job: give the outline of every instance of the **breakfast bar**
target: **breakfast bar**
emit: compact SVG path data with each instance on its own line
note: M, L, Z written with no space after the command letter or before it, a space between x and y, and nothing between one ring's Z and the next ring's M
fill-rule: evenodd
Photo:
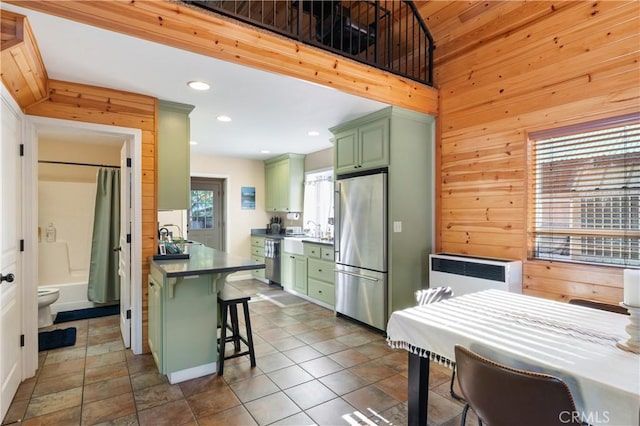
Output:
M224 287L227 278L231 273L265 268L264 263L257 263L250 259L236 256L203 245L189 244L185 251L189 253L189 258L167 260L150 259L149 289L149 325L148 342L156 364L160 372L166 375L172 384L214 373L216 372L217 352L217 335L218 318L217 295Z

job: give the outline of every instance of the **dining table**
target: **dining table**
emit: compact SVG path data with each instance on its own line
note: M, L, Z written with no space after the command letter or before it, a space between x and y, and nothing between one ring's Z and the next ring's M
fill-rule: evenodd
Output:
M491 360L514 368L553 375L564 381L571 391L580 420L590 425L628 426L640 424L640 355L620 348L615 344L630 338L624 328L629 324L629 316L532 296L498 290L486 290L455 297L439 302L393 312L387 324L387 342L391 347L406 349L409 355L408 424L413 425L426 425L429 387L429 363L436 362L455 368L454 346L461 345Z

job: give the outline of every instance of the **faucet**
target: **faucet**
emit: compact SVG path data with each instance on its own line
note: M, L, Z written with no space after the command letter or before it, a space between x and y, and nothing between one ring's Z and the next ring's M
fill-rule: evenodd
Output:
M308 220L307 223L307 225L312 224L316 227L315 228L313 232L313 236L316 238L320 238L321 236L321 225L312 220Z

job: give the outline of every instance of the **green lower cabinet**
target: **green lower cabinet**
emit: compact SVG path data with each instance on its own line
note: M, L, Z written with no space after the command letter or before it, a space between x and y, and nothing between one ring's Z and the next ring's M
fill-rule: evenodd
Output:
M149 281L149 344L160 372L168 376L170 383L180 382L182 376L195 367L210 374L214 372L217 359L217 293L212 275L202 275L189 277L165 278L152 266Z
M251 272L253 277L256 278L265 280L265 270L264 268L262 269L252 270ZM264 257L256 256L252 256L252 260L256 263L264 264L265 263L265 259Z
M293 284L293 289L302 294L307 294L307 260L305 256L296 255L293 263L294 267L293 276L294 279Z
M309 256L307 262L308 290L307 295L319 301L332 306L335 306L335 288L334 284L335 272L335 264L333 261L333 248L312 244L305 244L305 251Z
M265 264L264 251L264 244L265 238L260 236L251 236L251 256L252 260L256 263ZM264 280L265 278L265 269L258 269L251 272L253 277Z
M162 281L157 281L149 274L148 281L148 339L149 347L157 367L161 371L162 361L162 349L161 314L161 301Z
M312 278L308 278L308 296L309 296L334 307L335 303L335 289L334 285L326 282L316 280Z
M306 256L284 252L281 258L282 275L281 276L282 283L283 288L295 290L295 291L307 295L307 261Z

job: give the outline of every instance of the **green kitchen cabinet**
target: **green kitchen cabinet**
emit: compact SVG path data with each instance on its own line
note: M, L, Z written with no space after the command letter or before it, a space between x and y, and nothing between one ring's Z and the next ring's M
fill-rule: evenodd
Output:
M381 117L375 117L362 120L357 120L345 125L337 126L331 129L335 136L334 140L335 158L335 174L347 173L388 166L389 162L389 118L385 116Z
M303 208L304 168L304 155L296 154L285 154L265 161L265 210L271 212L301 212Z
M155 362L159 369L162 364L162 352L161 313L161 302L162 280L155 280L152 275L148 275L148 339L149 347Z
M264 250L264 237L256 236L251 236L251 259L256 263L263 264L265 263ZM264 280L265 278L265 269L252 270L252 276L257 279Z
M148 340L150 348L159 371L167 376L172 383L181 381L181 376L196 366L215 372L215 362L217 358L216 336L215 331L217 320L217 293L211 289L216 286L212 283L213 277L205 274L193 277L164 278L152 264L149 279L149 325Z
M334 269L335 268L333 248L327 245L310 243L304 242L304 251L307 256L307 295L312 298L332 307L335 305Z
M277 207L279 204L280 191L279 190L280 181L277 175L277 163L265 163L265 211L277 211Z
M306 256L302 255L284 252L281 257L282 273L282 284L285 289L291 289L302 294L307 294L307 260Z
M158 150L157 154L158 164L158 210L181 210L190 208L190 120L189 116L194 106L161 100L159 104L158 115Z
M415 305L414 291L428 287L428 254L434 252L435 194L435 117L398 107L386 107L378 111L335 126L330 129L334 136L334 165L338 183L344 174L379 168L387 168L387 284L387 314ZM313 292L315 281L309 280L309 292Z

